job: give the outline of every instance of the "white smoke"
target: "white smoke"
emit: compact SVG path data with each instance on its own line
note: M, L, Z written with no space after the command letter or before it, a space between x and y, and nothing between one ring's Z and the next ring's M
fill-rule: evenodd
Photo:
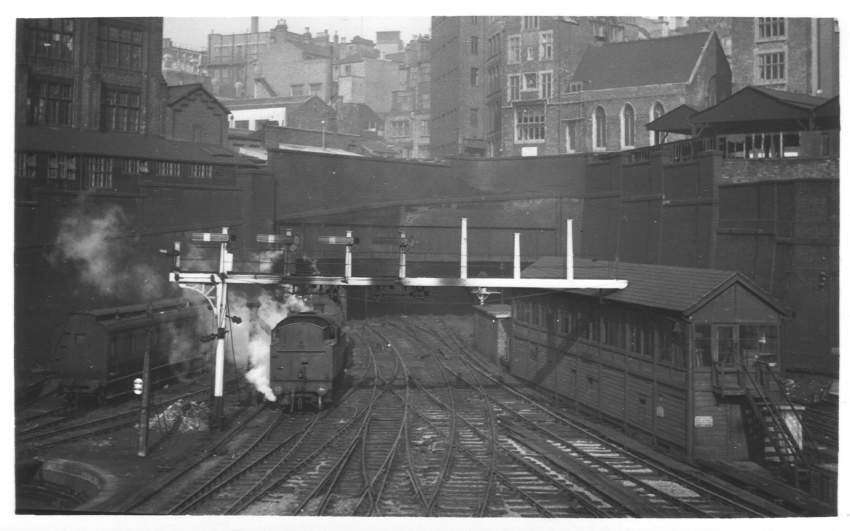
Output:
M63 263L71 263L76 268L83 283L96 289L102 295L138 300L149 300L164 297L168 290L165 277L156 273L152 267L144 263L132 263L132 247L133 235L129 221L121 206L111 205L98 212L89 211L84 197L69 214L61 220L53 251L47 258L55 268Z
M309 311L310 307L301 297L294 295L286 295L283 301L277 300L268 293L264 292L252 304L243 292L231 291L228 297L228 304L231 315L236 315L242 320L241 324L232 327L234 355L238 366L247 368L245 378L270 401L275 401L276 398L270 386L270 362L269 353L272 329L292 311Z

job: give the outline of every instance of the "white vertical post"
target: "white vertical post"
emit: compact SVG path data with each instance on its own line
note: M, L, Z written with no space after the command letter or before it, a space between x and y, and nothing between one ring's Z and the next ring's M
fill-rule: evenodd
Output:
M215 372L213 402L213 416L215 424L220 427L223 420L223 390L224 368L224 334L226 314L226 287L224 274L226 266L227 250L227 242L221 242L219 265L219 281L216 285L217 319L217 333L215 363ZM222 234L228 234L228 227L222 227Z
M567 219L566 244L566 278L571 281L574 277L574 262L573 245L572 228L573 226L572 219Z
M405 232L401 231L400 234L400 245L399 268L399 278L403 280L406 276L406 245L407 245Z
M174 264L175 270L180 270L181 266L181 242L176 240L173 244L173 249L175 257L174 258Z
M345 253L345 277L347 281L352 275L352 250L351 252L352 245L347 243ZM346 231L346 238L352 238L352 232L353 231L350 230Z
M521 269L520 254L520 233L514 233L514 246L513 269L513 278L518 280L521 276L521 274L520 267Z
M463 217L462 220L461 232L461 236L460 279L467 279L467 218Z

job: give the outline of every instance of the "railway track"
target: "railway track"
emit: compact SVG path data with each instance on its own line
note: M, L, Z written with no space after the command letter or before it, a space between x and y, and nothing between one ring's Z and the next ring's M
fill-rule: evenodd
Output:
M122 407L119 411L89 419L73 421L79 417L66 415L73 412L66 408L59 408L43 416L39 416L36 420L44 419L34 424L19 426L16 430L16 449L21 450L42 449L122 429L132 425L139 420L139 410L135 407ZM208 387L199 390L185 393L162 400L151 407L152 412L160 411L181 399L189 399L209 393Z

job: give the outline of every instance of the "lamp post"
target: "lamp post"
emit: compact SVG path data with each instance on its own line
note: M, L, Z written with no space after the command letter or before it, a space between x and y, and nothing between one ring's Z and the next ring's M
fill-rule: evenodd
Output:
M326 121L322 119L321 123L322 129L322 149L326 148L325 131L326 133Z

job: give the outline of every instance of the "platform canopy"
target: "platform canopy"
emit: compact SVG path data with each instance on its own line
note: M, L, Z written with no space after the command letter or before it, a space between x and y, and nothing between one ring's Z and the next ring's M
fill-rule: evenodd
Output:
M649 123L645 127L652 131L673 133L689 135L692 134L692 126L690 121L690 117L699 112L689 105L683 104Z
M707 130L714 134L720 134L749 132L755 129L764 130L810 130L815 128L814 111L826 103L828 99L804 94L798 94L762 87L748 86L715 105L689 117L690 123L700 132Z

